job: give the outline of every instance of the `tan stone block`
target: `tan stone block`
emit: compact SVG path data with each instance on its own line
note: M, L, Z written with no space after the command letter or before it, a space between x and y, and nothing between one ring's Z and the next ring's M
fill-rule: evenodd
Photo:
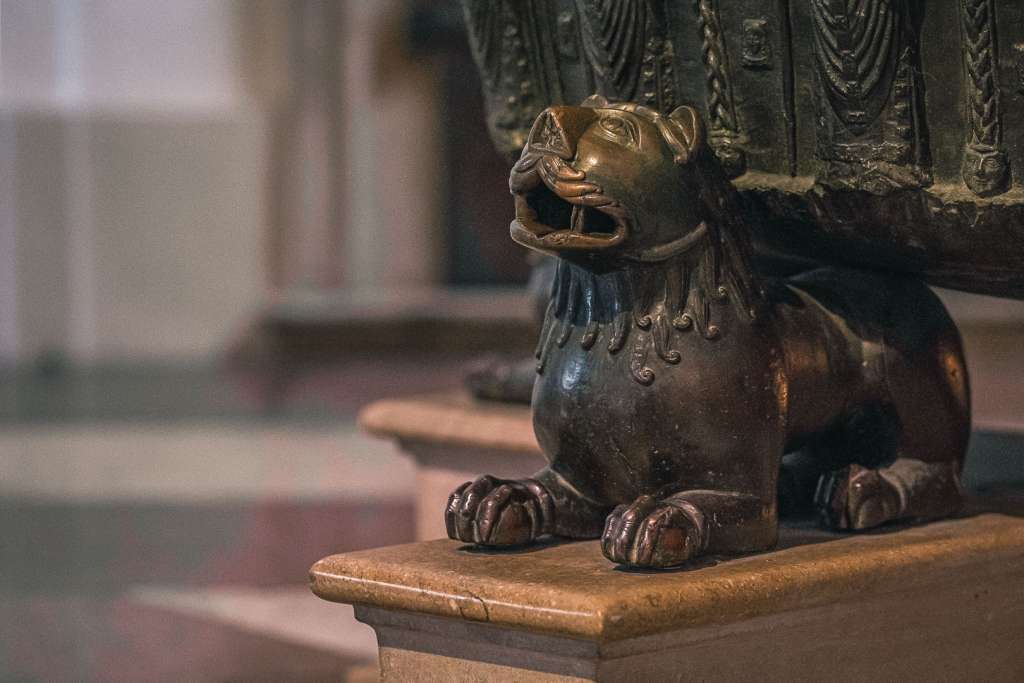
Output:
M516 552L480 552L451 541L434 541L333 556L318 562L312 570L312 590L325 599L356 604L357 616L377 630L384 681L413 680L477 681L492 680L561 681L745 680L1020 680L1024 672L1024 521L1019 514L988 513L880 534L847 536L787 527L779 551L730 559L718 558L679 571L624 572L603 558L596 542L553 544Z

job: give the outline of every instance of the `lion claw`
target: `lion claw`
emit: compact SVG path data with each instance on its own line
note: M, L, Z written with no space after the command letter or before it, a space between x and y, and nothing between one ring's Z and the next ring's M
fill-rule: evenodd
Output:
M692 504L665 499L659 500L649 496L642 496L630 505L622 505L615 509L607 519L602 539L602 552L611 562L639 568L663 568L683 564L703 551L705 532L703 528L703 516Z
M895 487L875 470L857 465L851 465L823 478L816 496L821 517L826 526L839 530L862 530L876 527L899 517L902 511L900 494Z
M502 480L486 475L473 482L467 482L459 487L452 493L446 506L445 521L449 538L473 544L497 547L519 545L535 540L544 533L545 519L543 502L537 492L526 482L511 480Z

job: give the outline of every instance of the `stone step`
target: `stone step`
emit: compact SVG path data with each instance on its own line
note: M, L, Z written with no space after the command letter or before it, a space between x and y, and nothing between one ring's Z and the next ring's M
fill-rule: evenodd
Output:
M142 588L120 595L0 596L0 680L4 683L47 683L58 680L79 683L165 683L178 680L193 683L322 683L364 679L367 670L377 675L372 632L343 611L329 616L313 602L318 602L303 586L257 591L230 587L198 591L153 587Z
M665 680L852 680L1021 680L1024 670L1021 636L1024 631L1024 496L1015 500L984 501L961 518L870 534L840 535L799 527L785 527L778 550L736 558L713 557L670 571L624 571L603 558L597 541L557 543L510 551L481 551L453 541L439 540L332 556L312 567L312 591L327 600L355 605L356 616L377 631L383 681L603 681L625 683Z
M1 683L195 681L200 683L341 681L376 672L372 632L347 613L327 613L302 584L312 561L340 547L356 549L413 539L413 468L390 444L357 434L351 421L333 425L236 423L219 420L195 422L18 425L0 432L0 670Z
M351 423L338 427L320 428L220 425L99 425L9 429L0 434L0 559L0 592L109 592L140 583L200 584L229 582L270 585L300 581L312 561L340 547L356 549L413 539L412 494L415 479L410 464L389 444L357 434Z
M139 586L130 591L130 598L137 603L176 614L233 626L243 631L264 636L279 642L335 653L357 660L372 661L376 655L376 640L371 628L355 621L351 610L338 610L312 595L306 585L259 588L244 586L221 586L196 589L156 586Z

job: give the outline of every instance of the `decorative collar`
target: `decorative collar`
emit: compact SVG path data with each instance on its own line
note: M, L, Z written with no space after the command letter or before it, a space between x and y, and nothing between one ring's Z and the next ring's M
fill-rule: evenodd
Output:
M707 233L707 224L702 221L693 231L675 240L646 249L634 254L623 255L623 259L646 263L652 263L664 261L672 257L683 253L694 247Z

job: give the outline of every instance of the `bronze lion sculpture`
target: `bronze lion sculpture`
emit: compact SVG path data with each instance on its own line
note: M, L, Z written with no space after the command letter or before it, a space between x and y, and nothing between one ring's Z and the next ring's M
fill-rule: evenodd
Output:
M579 107L553 106L539 116L509 180L517 212L510 231L515 242L559 257L558 270L537 351L537 373L532 400L534 429L549 465L529 479L510 481L484 476L460 486L449 499L445 515L450 538L485 546L512 546L547 536L601 539L603 553L613 562L639 567L670 567L706 554L735 554L771 548L778 538L780 472L793 482L810 482L799 490L833 529L862 530L894 520L926 520L954 514L963 503L960 476L970 425L967 379L959 334L938 298L918 279L827 267L778 280L761 277L752 266L750 236L758 227L711 153L699 115L687 106L666 116L637 104L609 103L595 96Z

